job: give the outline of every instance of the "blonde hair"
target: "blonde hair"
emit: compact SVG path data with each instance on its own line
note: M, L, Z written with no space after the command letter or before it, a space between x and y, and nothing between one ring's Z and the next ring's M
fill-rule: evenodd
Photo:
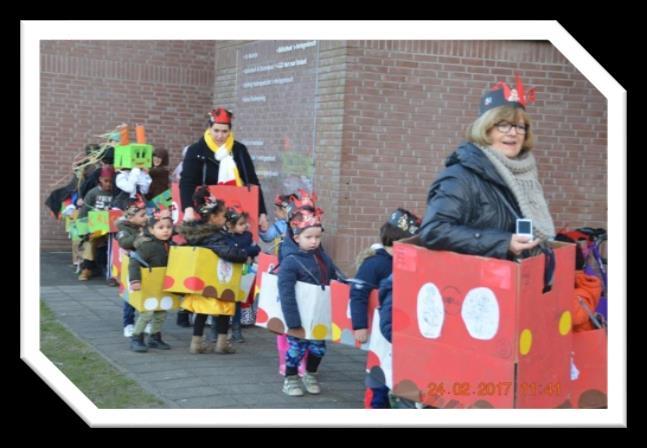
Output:
M524 109L507 106L499 106L488 111L483 114L473 122L466 132L466 139L475 144L483 146L490 146L492 142L488 136L488 132L500 121L508 121L514 123L522 119L528 127L522 147L522 151L531 150L534 145L534 136L529 116Z
M356 257L355 262L355 267L357 271L363 263L366 258L373 256L376 254L376 250L372 246L362 250Z

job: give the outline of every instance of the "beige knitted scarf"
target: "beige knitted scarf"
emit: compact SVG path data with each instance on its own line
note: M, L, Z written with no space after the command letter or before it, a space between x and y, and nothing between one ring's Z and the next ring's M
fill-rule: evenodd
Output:
M511 159L495 149L479 146L501 176L516 199L525 218L532 219L535 237L545 240L552 240L555 236L555 227L544 196L543 189L538 179L536 160L530 151L526 151Z

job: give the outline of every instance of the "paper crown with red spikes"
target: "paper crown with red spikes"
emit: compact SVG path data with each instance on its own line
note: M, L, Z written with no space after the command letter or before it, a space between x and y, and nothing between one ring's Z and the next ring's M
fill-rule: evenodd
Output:
M296 210L289 222L292 230L295 235L299 234L304 230L311 227L321 227L321 216L323 215L323 211L317 207L306 206L297 210Z
M220 107L209 112L209 121L212 126L214 123L231 125L231 122L233 115L231 112L224 108Z
M323 214L323 210L315 205L317 200L316 192L310 193L300 188L295 194L291 195L289 203L287 207L289 224L295 234L299 233L305 229L310 227L321 226L321 218Z
M500 81L493 86L490 91L483 95L480 102L480 115L496 107L503 106L510 106L524 109L527 104L535 103L536 97L536 92L533 87L526 92L518 74L516 74L516 88L510 88L505 82Z
M288 215L288 220L295 213L300 209L306 207L315 208L315 204L318 200L316 193L309 193L303 189L299 189L298 191L290 196L289 202L287 207Z

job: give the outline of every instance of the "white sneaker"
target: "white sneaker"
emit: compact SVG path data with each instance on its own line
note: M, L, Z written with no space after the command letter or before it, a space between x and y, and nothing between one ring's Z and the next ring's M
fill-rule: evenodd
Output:
M124 332L123 330L124 337L130 338L133 334L134 330L134 326L133 324L129 324L124 327Z
M151 328L152 324L150 321L146 326L144 330L145 333L150 335L151 333Z
M295 375L289 375L291 376L286 376L283 385L282 391L289 396L303 396L304 393L300 386L298 377Z
M321 393L319 382L318 384L317 374L315 373L306 372L302 378L303 385L308 393L313 394L320 394Z

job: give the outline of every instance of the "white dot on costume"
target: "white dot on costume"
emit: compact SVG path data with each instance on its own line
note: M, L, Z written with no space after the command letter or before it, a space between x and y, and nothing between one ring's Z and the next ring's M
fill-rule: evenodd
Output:
M346 317L349 319L351 319L351 313L350 302L349 300L348 305L346 311Z
M160 301L160 308L164 310L170 310L173 306L173 298L169 296L164 296Z
M155 310L158 306L158 301L155 297L152 297L145 299L143 304L144 308L145 309L149 311Z
M431 283L426 283L420 289L417 296L417 307L418 327L421 334L425 337L435 339L440 337L444 321L444 306L441 295L437 287Z
M487 340L491 339L496 335L499 325L499 307L497 299L493 291L488 288L482 287L472 289L468 292L462 305L461 314L463 320L469 333L473 338L481 340Z

